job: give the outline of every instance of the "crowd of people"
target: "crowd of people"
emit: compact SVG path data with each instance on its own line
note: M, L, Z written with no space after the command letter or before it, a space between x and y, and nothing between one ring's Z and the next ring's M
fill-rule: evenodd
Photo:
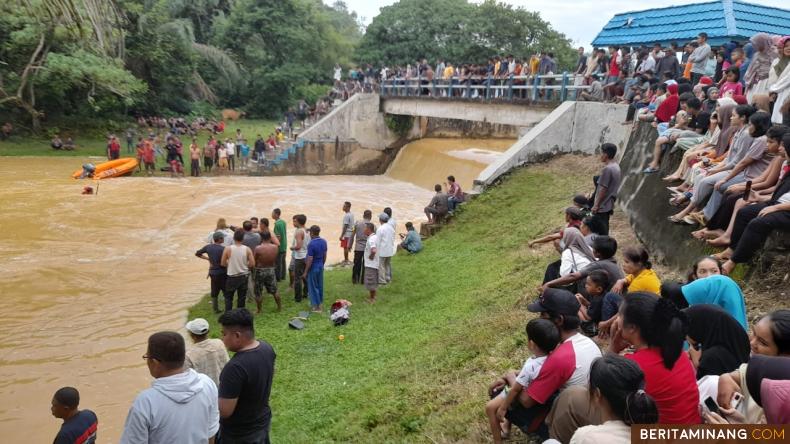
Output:
M560 258L548 265L538 299L527 308L540 316L527 324L528 347L532 355L520 371L511 371L491 384L485 409L494 441L501 443L515 425L525 432L563 443L631 442L630 426L634 424L786 424L790 422L790 349L790 309L774 310L750 326L742 290L729 275L737 263L748 262L773 230L790 230L790 170L789 164L790 130L774 120L765 102L739 103L729 95L713 101L706 134L673 132L674 125L659 131L656 154L661 154L663 144L683 145L692 152L669 180L686 180L673 201L692 201L677 219L691 215L708 226L692 234L713 246L730 247L720 254L702 257L693 265L685 284L661 279L653 269L648 250L638 245L623 249L621 265L616 260L617 240L608 233L608 216L600 212L611 209L622 177L615 159L616 146L602 145L603 170L593 180L596 188L592 196L577 195L565 212L565 227L530 241L529 246L553 242ZM702 114L703 102L693 97L682 103L677 97L678 82L672 81L664 86L674 97L672 114L675 126ZM790 38L779 39L786 54L781 60L790 59ZM788 70L786 62L772 62L771 69ZM697 86L706 87L704 74L699 76ZM704 210L700 217L692 215L693 209ZM718 151L720 160L707 155Z
M741 104L748 103L758 104L764 111L772 113L773 122L788 124L790 117L790 73L787 69L786 37L773 36L763 33L756 34L744 45L734 41L715 47L709 46L707 33L701 32L696 40L689 42L681 47L675 42L666 47L659 43L634 49L616 46L594 49L591 55L586 55L581 47L575 71L578 81L588 84L590 88L580 93L578 100L618 102L631 105L626 123L632 121L635 115L639 121L669 122L677 111L673 106L677 99L671 99L667 105L661 106L664 101L674 95L687 99L696 98L703 104L702 111L711 113L718 98L729 97ZM669 92L669 86L677 83L678 91ZM702 126L700 135L708 129ZM691 130L700 129L691 124Z
M537 300L526 307L538 316L526 323L527 347L532 355L518 371L509 371L489 385L485 412L495 443L509 437L513 426L555 443L630 443L632 424L790 424L790 309L776 309L751 323L741 288L729 275L737 263L748 262L773 230L790 230L790 130L787 126L787 99L790 89L790 38L773 39L759 33L743 48L730 44L711 50L704 32L686 46L682 60L675 57L678 47L633 50L615 47L580 56L576 72L591 85L579 99L629 102L629 120L652 121L658 134L652 159L642 173L655 173L671 150L683 150L683 162L665 181L679 183L669 204L686 207L671 222L703 225L693 236L725 251L695 260L684 282L660 278L644 246L625 246L617 262L618 244L609 227L622 178L615 144L601 145L601 173L592 178L594 193L576 195L564 213L563 227L530 241L529 246L552 242L559 257L547 266ZM281 287L287 278L297 305L307 300L313 313L324 313L323 277L329 245L317 225L308 226L306 214L292 215L290 236L279 207L267 218L249 217L237 229L221 218L196 256L209 262L210 302L222 325L221 340L209 339L209 322L198 317L185 325L193 344L188 348L179 332L159 332L150 336L144 358L155 383L137 397L129 410L121 442L267 442L271 418L269 403L275 358L272 346L254 336L254 315L245 308L248 297L254 300L260 315L265 291L282 309ZM422 250L422 238L409 221L399 243L391 207L376 216L367 208L355 219L351 202L343 202L339 242L353 284L365 285L368 303L376 303L379 289L393 281L392 257L401 249L412 255ZM440 60L435 71L425 60L406 68L352 69L348 81L361 85L400 76L451 79L551 72L557 69L549 53L523 63L511 56L491 59L488 64L455 66ZM52 415L65 421L55 442L95 442L97 419L91 410L79 410L78 390L65 386L52 397ZM212 136L202 150L193 142L189 152L193 170L217 165L221 170L245 168L250 150L240 130L234 140L218 141ZM449 176L424 209L429 224L440 223L466 199L454 176ZM166 161L174 168L183 161L178 131L166 136ZM136 145L147 170L157 152L153 135ZM307 104L288 114L289 124L309 116ZM258 156L271 146L259 136L252 154ZM114 135L108 141L108 158L121 148ZM337 66L334 80L342 85L342 70Z

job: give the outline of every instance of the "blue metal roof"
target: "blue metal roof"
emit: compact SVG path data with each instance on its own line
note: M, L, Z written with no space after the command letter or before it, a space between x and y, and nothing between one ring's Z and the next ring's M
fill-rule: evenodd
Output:
M790 10L783 9L732 0L715 1L621 13L614 16L604 27L592 43L594 47L614 45L627 46L651 45L655 43L667 44L671 42L683 43L695 39L700 32L707 32L710 45L718 45L731 40L745 40L759 32L782 35L790 35Z

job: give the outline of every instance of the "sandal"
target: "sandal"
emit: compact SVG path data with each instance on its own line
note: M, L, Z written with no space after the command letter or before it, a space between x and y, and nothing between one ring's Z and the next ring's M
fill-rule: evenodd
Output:
M688 225L698 225L698 223L697 219L690 215L686 216L682 219L682 222Z
M667 218L670 222L674 223L679 224L683 222L683 218L676 217L676 215L672 215L674 216L670 216Z
M643 172L641 173L647 174L651 174L659 171L659 169L654 167L647 167L641 171Z

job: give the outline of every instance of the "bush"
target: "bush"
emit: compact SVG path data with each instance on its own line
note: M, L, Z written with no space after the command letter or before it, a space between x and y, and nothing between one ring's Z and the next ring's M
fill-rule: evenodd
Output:
M414 120L414 116L403 115L385 114L385 120L386 124L389 130L396 134L399 137L405 137L411 129L413 125Z
M304 99L309 105L315 104L320 98L327 96L331 88L331 86L318 84L304 84L296 87L293 97L294 97L298 100Z

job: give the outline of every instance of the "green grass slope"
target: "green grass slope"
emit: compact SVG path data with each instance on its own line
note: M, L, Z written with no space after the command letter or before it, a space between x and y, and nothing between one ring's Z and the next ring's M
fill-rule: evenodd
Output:
M273 442L305 443L334 442L476 442L489 440L482 408L486 398L486 386L494 376L508 368L518 368L528 355L523 328L530 316L524 304L534 296L547 263L557 258L549 249L529 250L526 246L529 239L562 223L563 211L576 191L588 191L591 173L599 167L593 157L564 156L546 164L517 170L501 184L467 205L448 227L426 242L424 251L414 256L400 254L393 259L394 283L380 290L377 304L368 306L363 286L352 286L348 267L325 272L327 307L338 297L352 300L351 319L347 326L333 327L327 315L311 316L304 331L288 330L288 320L307 305L297 306L289 289L283 288L284 312L275 314L273 300L267 299L264 314L256 318L256 336L270 342L278 355L271 402L273 413ZM204 317L212 322L212 336L220 333L206 297L190 310L189 317Z

